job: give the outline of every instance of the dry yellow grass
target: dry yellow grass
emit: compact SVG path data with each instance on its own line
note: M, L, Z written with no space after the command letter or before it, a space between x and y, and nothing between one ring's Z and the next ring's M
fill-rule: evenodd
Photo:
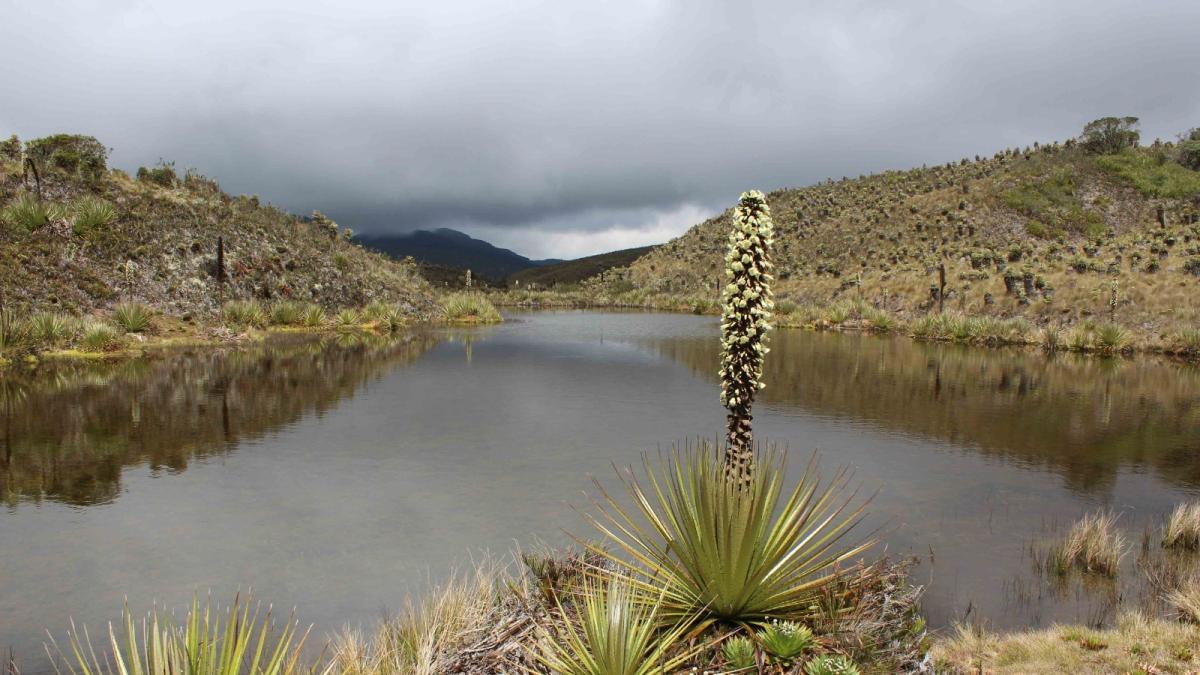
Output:
M1061 673L1081 674L1086 673L1193 673L1200 669L1197 654L1200 650L1200 626L1153 618L1135 612L1122 615L1112 629L1094 630L1071 626L1055 626L1047 629L1009 634L998 634L974 628L960 627L955 634L936 643L929 654L938 672L987 675Z
M1098 511L1086 515L1074 524L1065 539L1049 551L1049 562L1052 570L1062 575L1074 569L1111 576L1116 575L1126 548L1126 539L1116 526L1117 515L1107 511Z
M1200 549L1200 501L1180 504L1175 508L1168 518L1164 528L1163 545L1167 547L1175 547L1193 550Z

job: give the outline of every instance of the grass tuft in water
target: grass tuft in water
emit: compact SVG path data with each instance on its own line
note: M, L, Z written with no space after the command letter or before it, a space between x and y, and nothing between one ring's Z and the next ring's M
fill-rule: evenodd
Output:
M481 293L463 292L449 295L442 300L442 307L446 320L450 322L471 323L498 323L502 321L500 314L488 299Z
M1126 546L1126 539L1116 526L1117 515L1110 511L1099 511L1086 515L1074 524L1064 540L1052 546L1047 556L1048 567L1057 574L1064 575L1075 569L1110 577L1116 577Z
M1188 503L1179 504L1168 517L1163 532L1163 546L1170 548L1180 548L1190 550L1200 550L1200 501Z

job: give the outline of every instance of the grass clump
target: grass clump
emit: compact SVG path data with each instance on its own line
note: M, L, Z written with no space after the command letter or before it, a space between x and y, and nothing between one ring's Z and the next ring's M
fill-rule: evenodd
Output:
M30 318L27 325L30 338L35 342L47 346L53 346L69 340L74 337L77 329L77 323L71 316L54 312L39 312Z
M1056 573L1062 575L1076 569L1109 577L1115 577L1127 544L1125 538L1116 525L1117 515L1110 511L1098 511L1086 515L1074 524L1065 539L1051 548L1048 557L1049 566Z
M850 476L843 467L829 483L822 485L814 457L793 490L784 490L786 460L773 450L761 456L750 482L744 488L726 479L721 457L704 443L698 449L675 450L655 467L647 458L645 468L649 490L631 476L622 478L632 500L616 500L596 484L603 498L599 518L589 518L615 550L589 543L594 553L605 558L648 594L661 593L666 615L702 617L704 621L721 620L741 622L802 619L811 613L819 591L835 579L834 567L862 553L872 542L843 546L839 542L860 521L866 505L850 508L855 495L844 496ZM637 505L633 512L623 505L630 502Z
M15 348L23 344L29 336L29 325L10 309L0 309L0 352Z
M243 602L239 595L225 612L208 601L202 606L196 598L182 625L177 625L172 616L160 616L157 608L140 621L135 620L129 609L125 608L123 622L124 636L119 636L117 627L110 623L107 642L113 651L110 658L100 659L86 630L81 633L73 628L68 635L68 648L65 653L54 641L51 646L66 664L71 675L293 675L307 671L300 665L300 652L308 632L298 635L296 624L290 621L279 628L272 625L270 609L260 618L260 608L252 609L248 600Z
M126 331L132 333L140 333L149 329L153 312L148 306L137 302L122 302L115 306L113 318L117 325Z
M362 318L358 312L351 308L346 308L337 312L334 317L334 323L338 329L350 329L360 326L362 322Z
M605 581L591 580L584 583L575 616L557 603L556 637L545 639L534 654L536 659L552 672L564 675L647 675L677 671L698 649L672 654L675 645L681 641L688 628L687 622L680 622L664 630L660 630L663 623L658 603L641 596L636 587L617 577L610 577Z
M54 204L38 199L33 193L24 192L0 211L0 220L29 232L33 231L47 224L52 220L56 220L65 216L62 208Z
M301 319L302 324L307 327L318 327L324 325L326 318L324 310L321 306L314 304L310 304L305 307L302 314Z
M1093 345L1098 351L1107 352L1119 352L1128 349L1131 345L1131 337L1127 330L1116 324L1106 324L1099 327L1095 332L1093 338Z
M1168 517L1163 532L1163 546L1170 548L1180 548L1188 550L1200 550L1200 501L1188 503L1179 504Z
M84 327L80 337L79 347L82 351L96 353L114 351L120 348L122 342L120 333L113 327L104 323L94 322Z
M454 323L498 323L502 321L502 317L491 302L482 294L469 292L453 293L445 297L442 302L443 313L447 321Z
M1130 150L1121 153L1099 157L1096 161L1099 166L1123 179L1147 196L1163 198L1191 198L1200 192L1200 173L1174 162L1159 162L1149 153Z
M269 320L272 325L293 326L301 323L304 316L305 308L302 304L294 301L281 301L272 305L269 315Z
M227 325L237 328L260 328L266 325L268 318L267 314L257 302L250 300L235 300L227 303L222 307L222 317Z
M1200 624L1200 576L1194 575L1192 577L1171 591L1166 598L1170 605L1175 609L1182 620L1196 624Z
M105 200L91 196L87 196L76 201L71 208L73 216L72 221L72 226L75 233L81 235L91 232L108 225L116 220L116 211L113 205Z

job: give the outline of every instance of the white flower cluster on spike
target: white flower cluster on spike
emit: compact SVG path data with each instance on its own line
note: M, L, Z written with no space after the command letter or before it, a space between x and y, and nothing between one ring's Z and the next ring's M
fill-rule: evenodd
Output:
M761 381L763 357L769 351L765 343L774 307L771 285L773 281L771 255L774 231L769 208L762 193L757 190L743 193L734 212L734 223L725 260L727 283L722 295L722 356L720 374L722 388L721 401L729 409L753 403L754 393L765 386Z

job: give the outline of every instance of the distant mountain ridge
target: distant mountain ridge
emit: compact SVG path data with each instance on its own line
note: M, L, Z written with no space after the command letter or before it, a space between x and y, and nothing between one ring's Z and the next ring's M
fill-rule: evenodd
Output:
M473 275L494 280L501 280L520 271L562 261L556 259L544 260L532 260L513 251L498 247L486 241L474 238L462 232L448 228L439 228L434 230L418 230L402 235L361 236L355 239L363 245L399 259L410 256L419 261L429 264L471 270Z
M527 287L532 284L538 287L548 288L561 284L575 284L615 267L625 267L654 250L656 246L645 246L614 251L551 264L546 264L520 271L510 276L508 280L510 285L514 284Z

